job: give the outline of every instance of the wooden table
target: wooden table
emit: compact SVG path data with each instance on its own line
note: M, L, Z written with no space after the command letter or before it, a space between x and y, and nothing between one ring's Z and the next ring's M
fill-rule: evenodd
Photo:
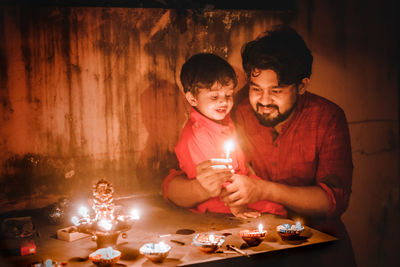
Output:
M176 207L171 204L164 202L160 196L149 196L145 197L135 197L124 200L118 203L125 207L140 209L140 218L127 233L128 235L126 239L119 237L116 248L123 253L117 266L177 266L192 265L221 266L234 265L257 266L270 262L280 265L288 266L292 263L283 264L282 262L289 262L290 255L301 254L301 258L293 259L296 264L305 258L309 259L321 245L336 240L336 238L306 226L302 235L306 237L302 240L294 241L282 241L276 232L276 226L285 223L294 223L293 221L266 214L258 218L245 220L222 214L198 214ZM37 251L36 255L20 256L5 254L0 259L0 266L28 266L33 262L49 259L61 262L67 262L67 266L94 266L87 256L97 249L96 243L88 237L70 242L56 239L56 230L71 225L68 221L61 225L49 225L39 213L31 217L40 235L34 239L37 246ZM243 248L251 257L248 258L225 248L227 243L239 248L245 243L238 234L241 229L256 229L260 222L268 232L265 240L259 246ZM222 253L207 254L200 251L192 243L193 237L198 233L204 233L223 234L227 235L225 242L221 248ZM166 260L160 264L153 263L139 253L139 248L144 244L150 242L159 243L161 240L172 247ZM186 235L176 233L183 229L192 229L194 233ZM184 243L184 246L170 241L177 240Z

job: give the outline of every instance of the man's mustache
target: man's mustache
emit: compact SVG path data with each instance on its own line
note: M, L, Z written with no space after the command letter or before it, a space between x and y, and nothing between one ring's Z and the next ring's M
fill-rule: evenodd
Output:
M258 111L260 107L269 108L274 108L278 110L279 112L279 107L277 105L271 104L264 105L260 103L257 103L257 109Z

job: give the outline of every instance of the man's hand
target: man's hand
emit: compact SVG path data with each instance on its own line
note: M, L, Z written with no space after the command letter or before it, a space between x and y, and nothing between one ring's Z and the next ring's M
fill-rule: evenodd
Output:
M201 185L208 193L210 197L215 197L220 195L222 189L222 185L232 177L233 171L229 168L229 164L231 164L231 159L211 159L200 163L196 166L197 178L198 181Z
M232 177L229 184L225 186L224 190L222 191L221 196L222 201L226 203L229 206L238 206L253 203L258 201L263 200L263 188L265 185L265 181L250 178L249 176L235 174Z

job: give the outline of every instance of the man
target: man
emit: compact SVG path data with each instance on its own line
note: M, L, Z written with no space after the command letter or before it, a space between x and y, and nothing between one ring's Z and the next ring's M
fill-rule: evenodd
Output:
M262 200L267 200L281 204L289 210L290 217L300 217L305 224L338 237L339 241L325 251L326 255L321 257L322 264L355 266L350 240L340 217L347 208L351 192L353 164L348 126L344 112L340 107L326 99L306 91L310 81L313 57L303 40L292 28L281 27L268 32L264 36L246 44L242 52L243 67L248 79L248 97L239 103L234 113L234 119L244 151L256 175L263 179L251 179L247 176L235 174L228 178L228 174L222 170L216 171L212 166L216 164L210 160L199 164L197 168L197 185L193 184L191 195L206 198L213 194L220 194L222 200L230 206L242 205ZM167 178L163 188L166 196L176 204L183 206L187 197L185 193L177 191L184 178L177 176ZM223 189L218 189L227 178L231 182ZM192 203L202 199L196 197L187 203Z

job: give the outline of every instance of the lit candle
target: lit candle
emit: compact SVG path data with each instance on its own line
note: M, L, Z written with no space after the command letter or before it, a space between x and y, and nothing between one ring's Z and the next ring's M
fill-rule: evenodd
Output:
M302 228L301 222L299 221L297 221L295 227L296 230L301 230Z
M234 141L235 140L231 139L227 141L224 144L224 150L227 160L230 156L230 153L233 151L235 146Z
M131 218L134 220L139 220L140 218L139 211L135 209L131 210Z
M260 233L263 232L263 225L261 224L258 225L258 230Z
M214 235L212 234L210 235L209 236L209 241L212 243L214 243L215 239Z
M107 247L105 251L105 257L109 259L110 257L111 259L113 255L113 251L112 247Z

